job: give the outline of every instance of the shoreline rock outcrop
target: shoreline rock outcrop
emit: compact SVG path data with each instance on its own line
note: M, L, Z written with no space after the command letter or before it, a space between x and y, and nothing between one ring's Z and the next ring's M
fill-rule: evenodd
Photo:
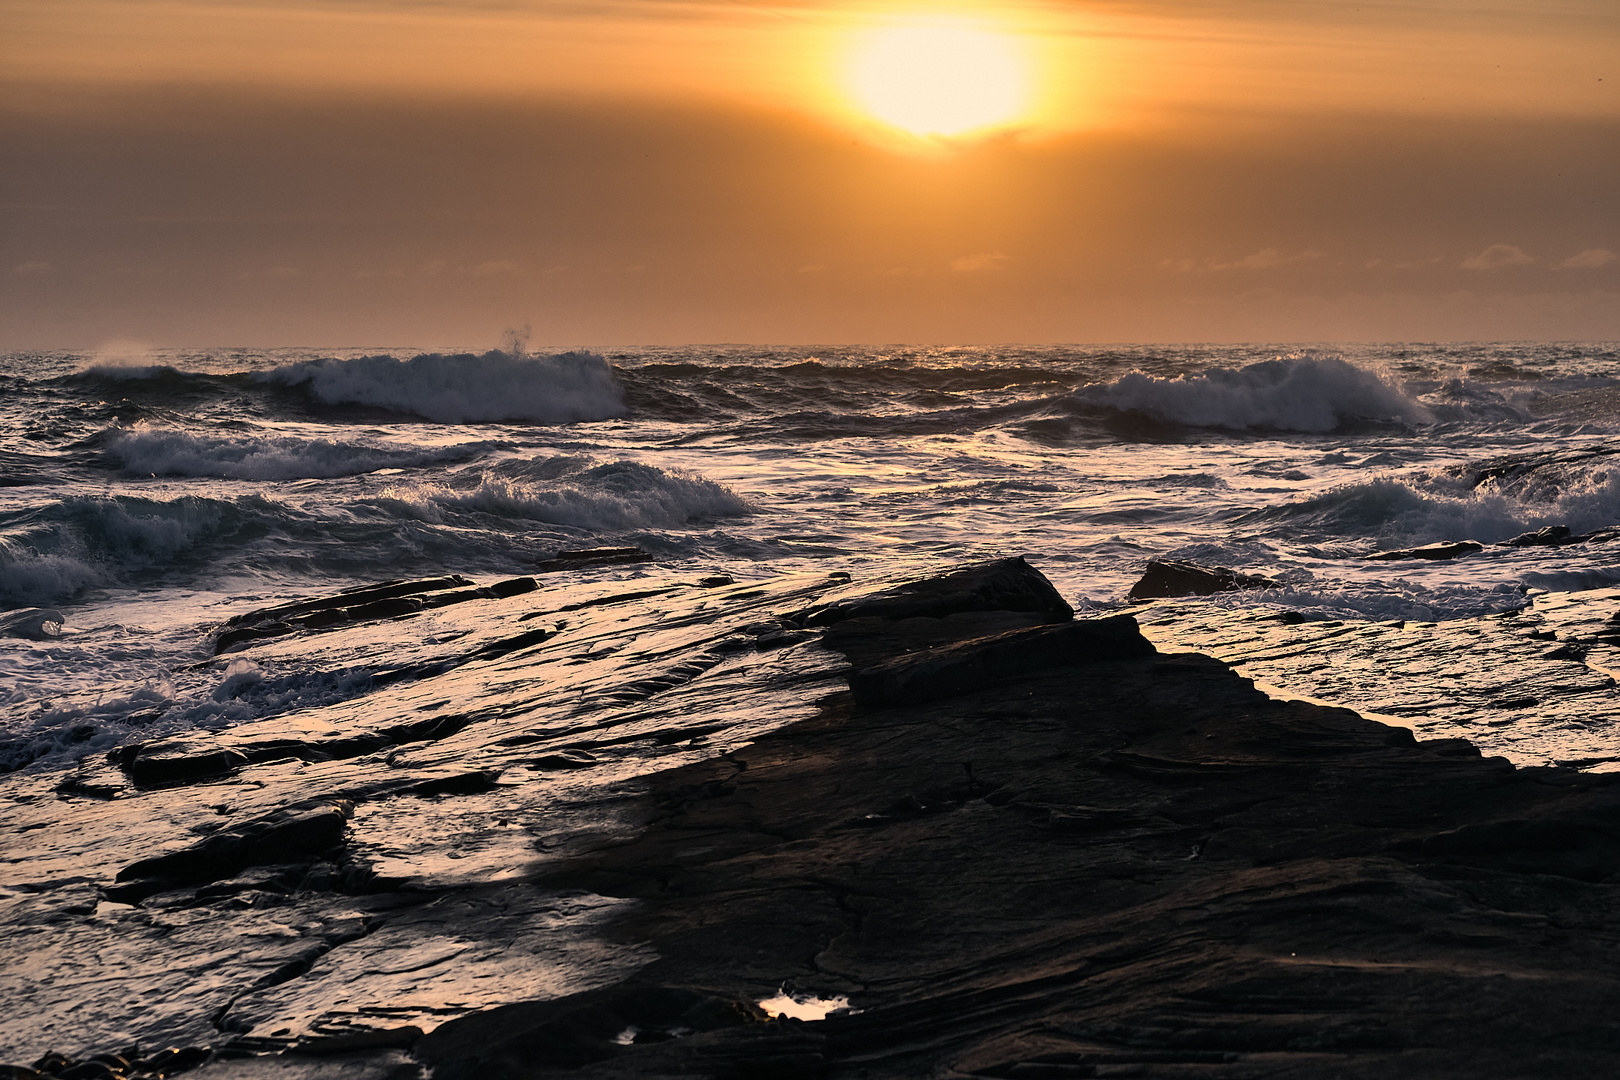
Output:
M1620 788L1612 774L1516 767L1459 739L1427 741L1343 709L1269 698L1217 659L1157 652L1127 615L1079 620L1026 562L1005 560L909 582L799 581L738 586L637 588L590 597L540 590L490 608L482 637L456 638L459 664L417 658L421 676L298 720L313 741L349 738L343 725L419 708L455 721L420 741L347 758L242 753L230 771L96 801L18 802L42 821L19 862L35 883L0 929L0 946L84 955L86 941L127 966L109 977L137 999L175 967L174 1042L214 1033L206 1080L407 1075L413 1061L437 1079L700 1077L1503 1077L1608 1075L1620 1062ZM46 835L90 836L113 820L142 838L139 861L77 847L79 885L51 883L69 864ZM811 1022L770 1016L763 1004L784 998L825 1005ZM242 728L197 751L293 744ZM545 633L511 649L481 650L539 619ZM383 653L425 629L391 621ZM189 1000L213 1010L204 1023L182 1023ZM277 644L284 659L326 635Z
M1155 558L1149 560L1142 576L1126 594L1129 600L1141 600L1206 595L1243 590L1276 588L1278 583L1262 576L1242 573L1225 567L1211 566L1173 559Z

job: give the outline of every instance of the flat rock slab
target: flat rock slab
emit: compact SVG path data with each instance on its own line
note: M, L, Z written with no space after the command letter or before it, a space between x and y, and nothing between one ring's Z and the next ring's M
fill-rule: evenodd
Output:
M12 1061L170 1042L258 1056L210 1062L207 1078L369 1076L426 1066L436 1078L1201 1076L1206 1077L1558 1077L1620 1073L1620 785L1607 775L1515 766L1460 739L1424 740L1343 709L1269 699L1218 659L1153 651L1128 616L1078 621L1022 559L905 581L832 578L718 586L660 580L549 589L262 645L280 663L371 655L408 674L358 697L224 731L194 753L236 750L231 772L91 799L29 771L9 777L12 860L0 885L0 956L14 980L1 1032ZM386 746L349 756L290 750L388 731ZM824 1020L763 1019L759 1003L787 996Z
M635 982L763 1000L786 980L808 997L847 999L859 1011L810 1023L782 1020L643 1043L603 1037L550 1058L546 1030L517 1013L452 1021L418 1047L442 1077L813 1076L1549 1076L1604 1073L1620 1065L1620 931L1616 931L1620 786L1567 770L1519 770L1456 739L1426 743L1345 710L1268 699L1218 661L1184 654L1046 666L999 684L908 702L831 699L820 718L769 734L726 758L654 777L649 824L637 841L576 861L553 882L642 900L617 931L659 951ZM995 637L955 647L994 649Z

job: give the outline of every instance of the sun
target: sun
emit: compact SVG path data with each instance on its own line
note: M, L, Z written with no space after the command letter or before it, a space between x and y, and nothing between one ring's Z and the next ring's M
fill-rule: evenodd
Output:
M918 136L953 136L1005 125L1020 118L1030 104L1029 62L1015 37L962 22L932 21L885 26L862 32L850 53L847 74L848 88L862 109L874 119Z

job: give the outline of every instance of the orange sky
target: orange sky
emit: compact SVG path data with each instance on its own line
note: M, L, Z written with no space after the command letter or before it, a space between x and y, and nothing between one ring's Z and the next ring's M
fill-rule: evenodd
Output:
M531 322L537 343L594 347L699 341L830 342L1620 338L1620 5L1609 0L1350 2L1269 0L970 5L501 0L0 0L0 348L83 347L114 338L180 345L489 345L505 326ZM921 138L883 123L851 84L854 59L879 29L965 26L1016 55L1028 93L1018 114L956 138Z

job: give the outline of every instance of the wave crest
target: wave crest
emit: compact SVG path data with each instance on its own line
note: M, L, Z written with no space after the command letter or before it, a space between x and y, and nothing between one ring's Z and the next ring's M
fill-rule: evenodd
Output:
M281 366L255 376L259 381L304 389L322 403L366 405L418 416L439 423L526 421L551 424L607 419L627 414L622 392L611 366L603 357L582 351L548 356L523 356L494 351L482 354L423 354L404 361L386 355L346 360L328 359Z
M413 447L343 440L263 435L240 437L195 434L175 429L139 425L112 433L108 450L131 474L206 477L271 481L310 478L328 478L358 475L385 468L408 468L431 464L465 461L489 448L492 444L478 443L435 448Z
M387 487L380 499L413 518L438 523L453 515L474 514L534 521L595 532L684 527L695 519L738 516L754 512L749 503L730 489L714 481L677 470L666 470L632 461L618 461L581 468L579 459L560 459L572 468L564 475L546 479L501 475L494 471L485 472L474 486L435 484Z
M1143 414L1158 420L1194 427L1326 433L1358 420L1397 420L1409 423L1431 422L1431 412L1380 376L1337 357L1303 355L1265 361L1236 369L1220 368L1165 379L1134 371L1111 383L1086 385L1074 395L1087 404Z

